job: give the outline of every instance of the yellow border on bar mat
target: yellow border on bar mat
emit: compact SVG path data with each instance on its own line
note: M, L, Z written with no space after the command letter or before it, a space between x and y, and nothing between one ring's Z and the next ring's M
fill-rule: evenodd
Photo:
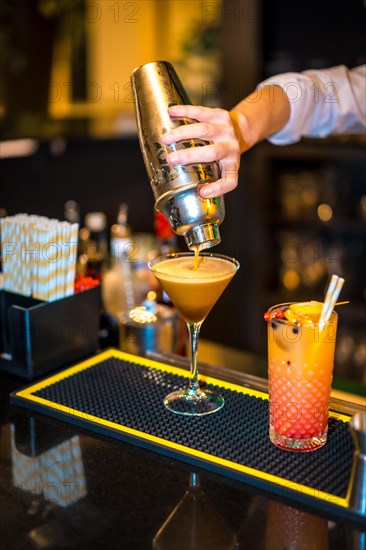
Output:
M109 349L93 357L40 381L12 394L16 403L20 404L17 399L25 400L36 404L42 407L46 407L103 427L112 429L137 438L169 449L235 472L259 479L283 487L286 491L298 493L302 496L307 496L313 499L320 500L333 506L348 510L349 502L349 494L344 498L300 484L296 482L237 463L152 435L134 429L60 404L35 395L34 393L65 379L73 376L110 358L115 358L144 367L149 367L164 372L188 378L190 374L186 370L142 357L131 355L116 349ZM248 388L205 375L200 375L200 379L208 384L218 385L223 388L264 400L268 400L268 393ZM349 422L350 416L331 411L329 415L340 421Z

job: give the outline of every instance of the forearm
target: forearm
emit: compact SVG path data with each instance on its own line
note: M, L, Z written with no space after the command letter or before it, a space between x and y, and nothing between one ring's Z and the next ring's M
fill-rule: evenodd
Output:
M230 111L230 114L240 146L240 152L243 153L257 143L283 128L289 119L290 113L290 103L284 91L278 86L268 86L258 89L243 100Z
M288 98L290 109L288 120L283 126L271 132L267 132L266 136L272 144L285 145L297 142L303 137L324 137L331 135L364 133L366 124L366 108L365 95L366 65L350 69L340 64L340 66L319 70L311 70L300 73L287 73L274 76L260 84L259 88L265 91L265 87L280 90L279 94L283 93L283 99ZM273 106L278 107L277 101L273 101ZM273 113L276 118L279 113L275 110Z

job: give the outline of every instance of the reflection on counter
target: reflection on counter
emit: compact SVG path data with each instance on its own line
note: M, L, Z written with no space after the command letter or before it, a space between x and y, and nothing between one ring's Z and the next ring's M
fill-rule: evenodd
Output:
M238 549L273 550L337 550L341 549L354 550L364 550L366 540L364 531L345 525L340 525L328 518L312 514L305 508L299 508L287 504L280 500L268 499L262 496L257 496L252 501L245 514L238 535L239 544Z
M87 495L87 490L79 438L75 436L50 449L38 456L24 454L17 449L15 437L15 425L10 425L11 443L12 471L14 486L35 496L40 497L56 506L67 507Z
M197 473L191 473L189 487L182 499L176 506L159 530L153 541L153 550L208 550L212 549L219 550L234 550L239 547L236 535L232 533L225 519L216 509L206 496L201 487L200 478Z
M328 541L328 523L326 519L274 501L269 501L267 506L266 539L266 548L282 549L303 550L317 549L328 550L329 546Z
M24 411L14 411L10 423L3 424L0 431L1 487L0 497L1 515L4 522L1 532L0 547L39 550L52 550L56 548L74 548L83 543L87 544L103 531L110 520L90 499L90 492L87 487L86 475L82 449L82 438L73 430L57 428L37 415L33 416Z

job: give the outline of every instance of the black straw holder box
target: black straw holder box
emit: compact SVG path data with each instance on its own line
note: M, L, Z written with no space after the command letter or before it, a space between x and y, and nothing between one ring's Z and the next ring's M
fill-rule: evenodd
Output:
M97 351L100 320L101 304L101 291L99 286L53 302L46 302L29 297L2 290L0 292L0 370L31 380L43 374L61 367L91 354Z

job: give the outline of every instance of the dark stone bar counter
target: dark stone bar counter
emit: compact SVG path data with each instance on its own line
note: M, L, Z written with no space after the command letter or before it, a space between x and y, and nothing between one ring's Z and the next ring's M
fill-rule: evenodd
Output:
M0 478L0 548L10 550L76 549L161 550L249 549L258 550L310 549L329 550L365 548L365 528L362 524L318 508L311 508L259 488L225 476L143 448L107 437L10 403L9 394L26 385L25 381L2 372L0 376L1 399ZM226 370L227 380L266 386L266 380ZM360 410L360 406L345 403L347 412L351 414ZM217 376L217 367L206 366L204 370Z

